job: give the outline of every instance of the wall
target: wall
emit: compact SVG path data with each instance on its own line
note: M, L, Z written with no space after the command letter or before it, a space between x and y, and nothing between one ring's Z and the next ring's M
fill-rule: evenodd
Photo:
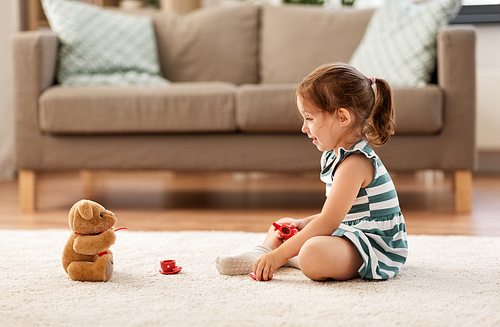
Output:
M500 23L492 24L480 24L476 25L477 33L477 106L477 143L480 150L489 152L493 151L500 152L500 99L496 96L500 95Z
M20 1L16 0L2 0L0 3L0 180L9 179L14 178L13 153L14 142L13 131L13 114L11 108L11 94L12 90L11 85L10 57L9 48L9 40L10 36L14 31L19 30L20 22Z

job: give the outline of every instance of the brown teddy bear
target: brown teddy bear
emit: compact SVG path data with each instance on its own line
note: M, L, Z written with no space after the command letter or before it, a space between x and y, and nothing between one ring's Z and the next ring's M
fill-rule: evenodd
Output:
M69 214L69 225L73 232L70 236L64 248L62 258L63 267L71 279L77 281L107 281L112 278L113 270L113 255L109 248L116 240L115 232L113 228L116 222L115 214L97 203L89 200L80 200L71 207Z

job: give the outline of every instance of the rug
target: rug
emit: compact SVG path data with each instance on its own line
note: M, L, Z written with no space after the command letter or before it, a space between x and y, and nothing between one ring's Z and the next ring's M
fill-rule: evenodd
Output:
M36 231L0 230L0 326L270 326L500 326L500 237L440 236L409 236L410 254L407 263L396 278L386 281L369 281L358 279L345 282L315 282L308 279L298 269L280 268L270 282L257 282L246 276L224 276L219 274L214 265L214 258L220 254L230 254L249 249L263 241L264 233L186 231L182 232L154 232L118 231L114 247L115 271L112 279L106 283L75 282L69 279L61 265L61 253L70 230L42 230ZM163 275L159 273L159 262L164 259L175 259L183 269L178 275Z

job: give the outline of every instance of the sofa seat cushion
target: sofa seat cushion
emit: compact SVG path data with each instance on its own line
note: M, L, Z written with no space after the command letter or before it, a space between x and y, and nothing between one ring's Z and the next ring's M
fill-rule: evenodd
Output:
M198 83L174 83L164 86L128 86L124 87L112 86L65 87L57 86L52 87L43 92L39 101L39 120L40 128L43 132L65 134L95 134L140 133L224 132L235 131L234 106L234 95L236 88L233 84L220 82Z
M295 98L295 92L299 83L292 83L290 84L275 84L243 85L239 87L236 97L236 125L239 130L245 132L300 132L301 124L301 117L297 109Z
M302 121L295 102L295 94L298 84L278 84L244 85L239 87L236 97L236 124L238 129L243 132L295 132L300 133ZM394 88L396 112L396 135L426 135L439 133L443 126L443 98L442 91L435 85L431 85L421 88Z

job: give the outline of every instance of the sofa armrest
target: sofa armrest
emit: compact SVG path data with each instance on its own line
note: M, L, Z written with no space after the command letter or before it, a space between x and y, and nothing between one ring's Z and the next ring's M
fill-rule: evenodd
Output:
M51 31L40 32L41 60L42 63L41 68L41 89L42 91L54 84L56 79L56 70L58 55L59 40L58 39L57 34Z
M41 135L39 131L38 118L38 100L42 91L54 83L57 57L58 40L56 34L48 32L29 31L31 32L19 32L14 34L11 39L12 80L13 84L13 104L15 120L16 167L23 169L39 169L41 164L40 143Z
M475 128L476 112L476 61L475 57L476 45L476 31L473 26L465 25L452 25L441 29L438 34L437 41L437 63L438 83L444 94L444 127L442 132L446 146L442 149L445 153L444 159L450 161L442 166L455 166L459 163L460 168L466 170L474 170L477 166L477 156Z
M40 79L40 87L41 92L55 83L57 59L59 42L58 39L57 34L49 30L44 31L39 31L19 32L13 35L11 40L12 50L12 55L18 60L34 60L39 61ZM32 50L31 54L26 53L18 50L27 50L26 46Z

